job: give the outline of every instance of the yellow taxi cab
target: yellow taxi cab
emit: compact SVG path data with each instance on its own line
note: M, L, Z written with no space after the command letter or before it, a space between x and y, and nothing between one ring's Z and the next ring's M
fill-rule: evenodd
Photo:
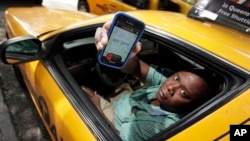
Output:
M113 13L119 11L126 11L142 9L155 10L165 10L179 12L186 14L196 2L198 0L94 0L79 0L78 3L78 10L81 11L88 12L100 15L103 14Z
M86 12L90 12L91 13L100 15L117 12L118 11L126 11L142 9L153 10L164 10L178 12L182 13L187 14L191 8L196 2L198 0L94 0L96 1L90 0L74 0L68 1L48 0L44 0L40 3L44 6L50 8L58 9L75 10Z
M49 9L44 7L30 7L16 8L6 9L5 16L5 25L8 39L0 45L0 56L3 63L13 65L18 80L27 89L49 135L49 140L58 141L118 141L122 139L113 127L97 109L85 92L81 88L82 84L94 89L102 96L107 98L125 83L133 90L143 87L145 83L136 77L122 73L118 70L102 66L97 61L97 52L94 41L94 36L96 29L108 21L112 21L114 14L110 14L99 16L93 14L75 11ZM156 141L166 140L171 141L203 141L220 140L224 141L249 139L250 113L250 64L250 43L248 15L248 4L231 1L215 1L208 6L204 6L205 0L194 6L188 15L158 10L142 10L130 11L126 13L144 22L146 27L141 39L142 47L138 57L149 64L168 68L174 71L182 70L186 68L197 68L210 70L218 78L216 82L220 84L220 90L210 99L203 103L174 123L150 137L141 136L141 140ZM227 17L228 13L234 17ZM227 23L222 22L227 19Z

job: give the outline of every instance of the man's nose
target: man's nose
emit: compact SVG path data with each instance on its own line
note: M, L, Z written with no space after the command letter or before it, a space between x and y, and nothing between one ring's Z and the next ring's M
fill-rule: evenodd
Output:
M168 87L168 92L169 92L171 96L173 96L175 92L180 86L180 84L178 83L172 83L174 84L170 84Z

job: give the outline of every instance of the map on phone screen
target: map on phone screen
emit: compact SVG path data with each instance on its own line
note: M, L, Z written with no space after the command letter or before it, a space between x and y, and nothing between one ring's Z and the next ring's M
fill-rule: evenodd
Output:
M131 49L132 46L133 48L133 43L134 43L138 35L137 34L126 30L117 26L115 26L113 30L106 48L103 54L103 56L106 56L106 59L109 60L114 59L114 60L117 64L117 60L119 62L124 62Z

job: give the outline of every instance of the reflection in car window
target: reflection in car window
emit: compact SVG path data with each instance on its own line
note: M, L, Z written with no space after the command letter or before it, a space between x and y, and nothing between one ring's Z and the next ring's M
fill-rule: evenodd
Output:
M68 49L76 47L83 45L94 44L94 37L89 37L87 38L83 38L70 41L63 43L63 45L64 49Z
M193 5L195 4L197 0L182 0L185 2L189 3Z
M131 5L136 7L139 8L144 9L148 9L149 5L149 0L123 0L123 2L124 2Z

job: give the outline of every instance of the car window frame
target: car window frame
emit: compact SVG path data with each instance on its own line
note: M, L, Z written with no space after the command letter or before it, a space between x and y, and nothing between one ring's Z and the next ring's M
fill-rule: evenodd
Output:
M165 140L186 129L190 126L211 113L231 100L241 91L247 86L247 82L250 78L246 78L245 82L237 81L240 78L249 77L249 74L239 69L230 63L222 59L223 58L216 57L210 53L189 42L183 40L177 37L165 32L160 31L154 27L150 27L146 26L145 33L142 37L149 36L153 40L157 40L157 42L168 45L173 47L171 49L195 60L204 60L204 58L208 58L201 62L208 66L212 66L212 70L219 70L216 72L222 75L228 74L226 79L228 82L225 89L219 94L183 118L179 121L173 124L161 132L148 139L149 140L153 139L156 140ZM66 68L56 54L60 53L61 49L59 48L51 49L51 53L44 60L45 64L51 69L52 76L56 79L60 86L66 87L62 90L66 93L76 93L77 97L70 95L65 96L70 99L71 102L75 100L80 103L71 103L76 106L76 110L82 118L86 115L91 114L92 120L100 124L101 128L95 130L105 129L106 131L103 133L94 131L98 138L120 139L112 129L105 127L109 126L104 119L93 117L97 115L100 116L100 113L91 111L91 110L95 110L94 105L89 102L85 103L86 97L82 95L82 91L77 84L66 70ZM74 36L80 33L82 34L88 31L93 30L104 24L101 23L90 26L80 27L71 31L67 31L58 35L46 43L50 46L59 46L62 41L62 37L63 37L67 34ZM229 88L233 85L236 86L235 84L228 83L233 80L241 86L233 90ZM84 111L84 107L88 109L88 112ZM209 107L208 112L203 110ZM91 122L91 125L96 123ZM107 134L102 136L105 132Z
M223 78L226 80L225 87L219 94L208 101L184 117L179 121L173 124L167 128L163 131L148 139L147 141L154 140L165 140L186 129L193 124L197 122L203 118L227 103L233 99L237 95L245 89L249 84L249 75L246 71L223 59L218 57L203 49L190 42L181 39L173 35L156 30L152 29L151 32L157 35L155 38L157 40L163 38L168 39L169 43L172 44L172 49L187 56L187 57L192 58L198 63L202 64L202 62L205 63L205 66L214 66L210 68L213 70L219 70L215 72L226 77ZM235 81L235 84L231 83ZM240 80L244 79L244 81ZM153 37L150 38L153 39ZM209 109L206 108L209 107ZM165 41L160 41L163 42Z
M149 9L150 1L151 0L145 0L142 2L143 6L139 5L138 4L138 0L125 0L121 1L129 5L136 7L140 9Z

